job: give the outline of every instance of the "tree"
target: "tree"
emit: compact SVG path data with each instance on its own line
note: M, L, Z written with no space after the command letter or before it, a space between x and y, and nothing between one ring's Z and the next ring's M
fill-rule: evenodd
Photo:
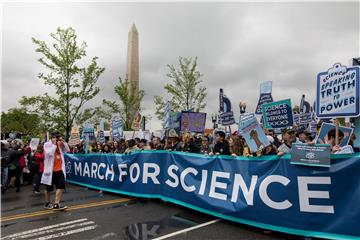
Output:
M167 65L169 71L166 76L172 80L172 83L166 84L164 88L169 96L169 103L172 110L177 112L190 110L193 111L198 112L202 110L206 107L205 98L207 94L206 91L206 87L200 86L203 81L200 79L202 75L197 69L197 56L194 60L191 58L185 58L179 57L179 68L177 69L172 65ZM156 106L156 114L159 120L162 120L163 116L163 111L165 103L163 96L154 96L154 102Z
M87 45L84 41L78 45L76 31L70 27L65 29L58 28L56 32L50 34L54 42L51 49L44 41L32 38L33 43L37 46L36 51L40 53L42 57L38 60L45 68L49 69L47 74L41 73L38 75L39 79L43 80L45 85L49 85L54 87L57 92L53 95L45 94L42 96L22 97L20 104L28 109L41 115L47 122L60 131L66 133L66 140L68 140L72 125L77 117L81 115L83 111L91 111L89 110L83 110L85 103L94 98L99 93L100 89L96 84L101 74L104 72L105 68L97 66L97 57L93 57L90 64L84 67L79 66L79 61L83 62L83 58L87 55L85 49Z
M1 114L1 132L5 133L16 132L21 132L25 134L25 135L40 136L40 134L45 132L45 130L43 126L41 126L40 121L40 117L36 114L31 114L27 113L25 109L21 108L11 108L13 109L9 109L7 113L3 112Z
M130 83L126 78L124 82L120 77L119 80L119 84L115 86L114 91L118 95L120 102L112 101L104 99L103 103L109 110L104 112L111 116L115 115L119 115L122 120L124 124L124 130L126 131L131 130L132 121L136 112L141 110L140 104L145 94L144 90L139 90L138 96L132 95L128 87Z

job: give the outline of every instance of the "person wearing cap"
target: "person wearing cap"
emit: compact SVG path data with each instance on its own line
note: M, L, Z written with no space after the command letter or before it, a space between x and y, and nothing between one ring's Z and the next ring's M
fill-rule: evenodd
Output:
M282 135L283 143L278 149L278 155L281 156L285 154L290 153L292 145L296 140L296 138L295 131L292 129L284 129Z
M60 205L63 190L65 189L65 182L66 174L64 157L64 153L70 151L68 144L63 140L59 132L54 132L50 134L52 139L44 144L44 151L45 155L44 162L44 170L41 179L42 184L46 185L45 194L45 208L55 210L63 210L68 207ZM53 185L55 185L56 191L54 204L50 204L50 194L53 190Z

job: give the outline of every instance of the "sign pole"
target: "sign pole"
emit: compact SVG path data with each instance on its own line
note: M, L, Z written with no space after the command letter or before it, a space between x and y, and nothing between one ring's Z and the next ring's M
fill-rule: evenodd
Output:
M337 117L335 120L336 127L335 130L336 128L335 135L335 145L339 145L339 120Z

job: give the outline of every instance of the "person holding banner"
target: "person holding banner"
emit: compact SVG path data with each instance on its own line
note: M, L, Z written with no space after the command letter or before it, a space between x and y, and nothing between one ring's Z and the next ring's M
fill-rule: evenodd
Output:
M292 129L285 128L283 131L282 135L283 143L278 149L278 156L282 156L285 154L290 153L292 145L296 140L296 138L295 131Z
M231 135L228 140L230 151L232 156L239 156L243 155L243 147L244 147L242 142L239 136L237 135Z
M225 133L222 131L217 131L215 135L216 139L216 143L212 152L209 153L209 155L215 155L213 154L220 155L231 155L229 145L225 138Z
M212 147L209 143L209 137L207 136L203 136L201 139L200 153L203 154L208 154L213 151L213 145Z
M42 175L41 182L42 184L46 185L45 196L45 203L44 207L47 209L58 210L63 210L68 207L60 205L63 190L65 189L65 182L66 174L64 157L64 153L69 152L70 150L67 143L63 140L59 132L55 132L51 133L51 140L45 143L44 146L45 159L44 160L44 171ZM54 204L50 204L50 194L53 190L53 184L56 188L55 199Z

